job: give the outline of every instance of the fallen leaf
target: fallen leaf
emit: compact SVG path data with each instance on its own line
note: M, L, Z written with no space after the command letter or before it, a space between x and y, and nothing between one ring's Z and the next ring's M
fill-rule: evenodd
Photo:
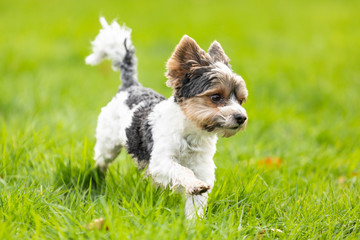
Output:
M88 230L92 230L96 229L97 230L101 230L103 228L104 224L104 219L102 218L97 218L99 219L95 219L86 226L87 231ZM105 229L108 230L109 230L108 226L106 226Z
M259 164L263 166L270 167L280 167L282 164L282 160L278 157L267 157L264 159L259 161Z
M263 228L259 233L258 231L257 239L261 239L265 236L263 236L266 232L265 228L264 230Z
M345 180L346 180L345 176L341 176L341 178L340 176L338 180L339 184L344 184Z

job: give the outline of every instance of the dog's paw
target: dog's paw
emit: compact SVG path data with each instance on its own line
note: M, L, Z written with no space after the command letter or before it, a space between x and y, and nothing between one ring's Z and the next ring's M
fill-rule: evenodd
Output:
M207 184L201 181L198 181L198 182L192 185L188 188L186 189L186 193L192 195L199 195L206 192L210 189L210 186Z
M96 162L95 167L99 175L103 175L105 176L107 172L108 166L107 164L103 164L105 163L98 161L100 162Z

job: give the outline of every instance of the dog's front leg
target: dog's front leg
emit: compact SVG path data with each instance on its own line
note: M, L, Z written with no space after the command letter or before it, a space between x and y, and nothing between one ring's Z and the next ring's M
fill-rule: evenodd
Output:
M209 192L205 192L205 193L198 195L187 195L186 203L185 208L185 215L187 219L192 219L198 216L201 218L203 217L205 209L207 205L208 197Z
M149 167L148 169L149 173L155 182L162 185L166 187L170 186L173 188L180 186L184 187L187 195L196 195L204 193L211 187L203 181L199 180L195 175L193 171L181 165L170 158L152 158L150 161Z
M198 195L187 195L187 198L185 208L185 215L187 219L192 219L197 216L201 218L203 217L206 209L208 199L208 195L209 195L214 185L215 179L215 165L212 159L212 154L205 153L203 156L197 156L204 161L202 161L195 166L193 166L193 171L197 178L202 180L207 183L210 187L208 191L202 194Z

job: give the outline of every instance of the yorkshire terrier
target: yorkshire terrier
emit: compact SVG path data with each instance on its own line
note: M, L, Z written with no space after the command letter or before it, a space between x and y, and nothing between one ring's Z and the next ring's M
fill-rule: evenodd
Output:
M186 197L185 216L190 219L196 216L202 217L206 208L208 196L214 186L215 178L215 165L213 159L216 149L217 136L229 137L244 129L248 121L247 113L243 106L248 96L248 92L243 78L233 72L229 63L230 60L219 43L215 40L210 46L207 53L199 47L197 43L187 35L183 36L166 65L167 86L173 88L173 95L168 99L154 91L141 85L137 78L137 60L130 36L132 30L113 21L110 26L104 18L100 18L100 22L103 27L92 43L93 53L86 58L86 63L92 65L98 64L105 59L111 59L113 70L120 70L122 83L117 93L107 105L103 107L99 116L96 131L95 159L97 167L104 172L124 147L141 169L147 168L147 172L152 178L154 182L165 187L177 188L181 187L185 189Z

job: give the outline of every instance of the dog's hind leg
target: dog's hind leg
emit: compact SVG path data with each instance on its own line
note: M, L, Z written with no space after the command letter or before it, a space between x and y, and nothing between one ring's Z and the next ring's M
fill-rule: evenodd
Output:
M100 170L103 172L106 172L109 165L116 158L120 152L122 148L122 146L115 145L113 146L105 146L107 145L103 142L98 140L95 147L95 159L96 163L95 166Z
M119 106L117 96L115 96L112 101L109 102L107 106L103 107L99 116L96 131L96 144L94 149L95 153L94 157L96 162L96 167L104 172L106 172L109 164L117 157L121 150L123 146L120 135L120 126L121 122L120 119Z

